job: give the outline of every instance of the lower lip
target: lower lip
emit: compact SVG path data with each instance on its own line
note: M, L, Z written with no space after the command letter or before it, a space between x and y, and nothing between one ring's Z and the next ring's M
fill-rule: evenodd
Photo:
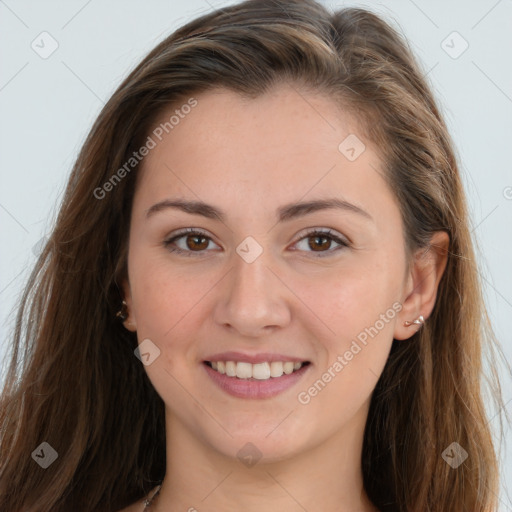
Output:
M280 377L275 378L271 377L267 380L249 379L242 379L235 377L230 377L213 370L208 364L202 363L209 377L223 390L230 395L241 398L258 399L270 398L279 394L290 388L299 381L308 370L312 363L304 366L290 374L284 374Z

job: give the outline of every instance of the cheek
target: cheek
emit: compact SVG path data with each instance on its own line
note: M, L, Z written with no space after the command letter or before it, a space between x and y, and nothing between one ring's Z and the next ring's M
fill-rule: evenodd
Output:
M399 288L396 284L398 280L393 276L398 275L393 268L376 262L365 263L363 259L359 263L328 273L323 276L316 275L314 279L305 280L302 284L303 294L306 304L310 304L312 309L328 330L336 339L345 339L355 337L364 328L374 324L393 304L399 296Z
M298 400L309 411L318 411L319 415L325 416L326 424L336 425L348 421L369 399L386 363L393 339L393 331L399 305L394 299L394 295L385 285L386 278L379 271L361 276L346 274L340 278L323 293L311 292L307 302L312 304L329 330L322 329L323 335L316 340L322 344L323 355L319 357L317 368L309 381L304 383L299 391Z
M394 324L401 306L398 300L399 296L400 257L396 255L388 257L382 253L378 256L367 254L353 260L352 264L323 277L314 279L314 286L309 285L305 302L311 305L318 318L317 322L321 327L318 332L327 357L320 363L319 374L330 369L338 376L332 380L332 389L357 390L364 394L369 393L376 382L386 362L393 339ZM340 363L335 368L331 368L336 361Z
M156 257L142 252L133 254L130 281L134 313L136 318L139 339L150 338L163 347L173 344L173 350L179 349L180 344L185 345L190 339L190 335L195 326L199 327L202 323L201 315L209 293L214 293L214 288L219 280L219 276L213 272L192 271L179 266L170 264L165 255Z

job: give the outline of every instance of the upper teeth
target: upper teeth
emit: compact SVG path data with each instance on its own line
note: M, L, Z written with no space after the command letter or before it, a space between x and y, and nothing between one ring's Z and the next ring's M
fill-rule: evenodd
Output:
M271 377L280 377L284 374L291 374L292 372L301 368L304 363L298 362L267 362L252 364L247 362L221 361L211 363L212 368L222 374L225 374L230 377L236 377L244 379L254 378L260 380L265 380Z

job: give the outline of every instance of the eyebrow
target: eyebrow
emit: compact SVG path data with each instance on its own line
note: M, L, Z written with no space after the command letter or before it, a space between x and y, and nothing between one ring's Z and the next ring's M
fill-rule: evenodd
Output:
M373 221L372 216L360 207L339 198L328 198L305 202L291 203L278 208L277 215L279 222L288 221L319 211L329 209L339 209L358 214L367 219ZM194 201L179 199L166 199L150 207L147 211L146 218L150 217L157 213L170 208L177 209L190 214L200 215L210 219L215 219L225 223L227 214L215 206L199 201Z

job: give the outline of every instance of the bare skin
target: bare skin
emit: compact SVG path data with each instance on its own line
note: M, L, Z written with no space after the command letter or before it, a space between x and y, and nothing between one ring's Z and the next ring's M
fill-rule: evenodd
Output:
M382 166L378 151L360 131L355 121L324 96L300 93L284 83L262 97L250 101L222 88L197 95L198 105L145 157L133 204L128 261L128 280L123 286L129 312L125 327L137 332L139 343L148 338L160 349L160 356L144 369L166 406L167 465L165 481L151 511L275 511L372 512L377 511L364 492L360 462L364 430L371 394L387 360L393 338L405 342L419 327L403 325L405 321L430 316L446 261L447 234L435 233L430 251L417 251L408 269L400 212L393 193L380 174ZM269 399L247 399L232 396L214 384L203 364L209 355L225 351L290 354L311 364L293 387ZM335 197L354 206L324 209L279 222L276 210L287 204ZM203 201L225 212L223 221L161 205L147 213L153 205L172 199ZM353 162L337 147L351 133L365 144L365 149ZM250 235L264 251L250 264L237 253L236 248ZM247 442L257 447L257 463L249 467L241 461L240 450L247 450ZM353 342L369 326L377 326L377 333L355 352ZM197 228L202 234L186 234L170 244L166 242L184 228ZM332 377L320 391L308 391L327 371ZM143 511L141 500L122 512ZM315 233L313 228L339 238L342 243ZM339 356L345 361L341 370L332 369ZM170 251L179 247L187 254Z

